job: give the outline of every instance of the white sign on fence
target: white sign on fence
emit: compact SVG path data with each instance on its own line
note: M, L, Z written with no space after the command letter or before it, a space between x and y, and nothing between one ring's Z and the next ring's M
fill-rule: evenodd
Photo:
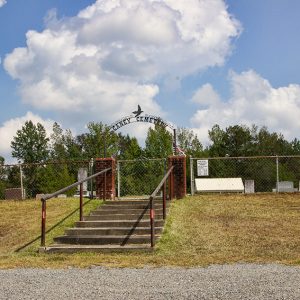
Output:
M208 164L208 160L197 160L197 175L200 176L208 176L209 174Z

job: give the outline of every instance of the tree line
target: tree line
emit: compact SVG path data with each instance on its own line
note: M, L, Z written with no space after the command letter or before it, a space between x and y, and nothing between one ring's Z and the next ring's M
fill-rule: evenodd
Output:
M38 193L50 193L73 182L77 179L78 164L64 163L68 161L82 161L82 166L88 168L90 159L105 156L123 160L155 158L165 158L172 154L173 148L172 134L166 128L157 125L153 128L148 129L144 147L140 146L136 138L110 131L108 126L102 123L91 122L87 126L87 132L75 136L70 129L63 130L58 123L54 123L51 134L47 134L43 125L39 123L35 124L31 121L27 121L21 129L17 131L11 143L12 155L19 163L26 164L38 163L40 167L34 166L24 168L24 184L30 197ZM300 142L296 139L288 142L282 134L271 132L265 127L240 125L230 126L224 129L215 124L209 131L210 144L204 148L197 135L190 129L180 127L177 131L177 146L186 153L188 163L189 157L229 157L275 155L300 155ZM20 176L20 170L17 166L7 169L1 169L0 192L0 198L3 198L4 188L19 186ZM222 163L218 162L214 169L218 177L227 176L233 171ZM4 165L4 159L0 156L0 164ZM125 183L130 186L136 185L132 182ZM137 174L137 170L132 170L132 174ZM48 164L52 161L59 162L55 164ZM247 169L247 165L242 166Z

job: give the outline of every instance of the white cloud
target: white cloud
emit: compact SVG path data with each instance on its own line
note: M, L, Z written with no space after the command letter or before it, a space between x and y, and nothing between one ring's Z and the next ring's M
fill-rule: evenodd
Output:
M20 92L23 102L39 109L60 112L66 119L76 114L76 121L83 123L93 120L109 123L122 116L129 113L139 104L149 113L165 116L155 99L159 91L158 81L170 82L169 78L180 78L205 69L211 66L221 65L231 52L231 39L239 35L242 26L230 15L223 0L189 0L189 6L184 1L172 0L98 0L92 5L83 10L76 17L60 20L56 19L55 11L51 11L46 18L46 28L43 32L29 31L26 36L27 40L27 48L17 48L4 59L4 67L13 78L20 81Z
M214 124L218 124L222 127L239 124L244 124L250 126L253 124L260 126L266 126L272 131L281 132L288 139L299 138L300 118L300 85L295 84L291 84L285 87L274 88L267 80L252 70L238 74L232 71L229 78L232 90L230 99L226 102L222 102L210 85L205 85L195 92L193 99L200 103L202 107L192 117L191 122L194 128L198 133L202 140L207 141L207 132Z
M10 146L14 136L16 135L17 130L21 129L25 122L31 120L34 124L39 123L41 123L45 128L48 134L52 133L52 128L54 121L49 119L45 120L43 119L39 116L29 111L30 112L27 112L25 116L14 118L4 122L0 128L0 141L1 139L0 148L0 155L4 157L5 157L6 161L4 162L8 163L12 162L11 156L11 152L12 150Z
M5 0L0 0L0 8L6 4L8 2Z
M209 84L205 84L197 90L193 96L192 99L193 102L199 104L204 107L214 105L219 103L220 102L220 98L218 94L214 91L213 87Z

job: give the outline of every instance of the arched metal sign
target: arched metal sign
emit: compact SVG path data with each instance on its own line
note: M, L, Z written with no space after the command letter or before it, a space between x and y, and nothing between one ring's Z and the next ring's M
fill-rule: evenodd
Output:
M167 127L168 127L173 130L175 129L170 123L163 120L159 117L151 115L146 114L144 115L137 115L139 116L132 115L124 117L113 123L109 126L109 129L113 131L117 131L120 128L129 124L137 122L144 123L150 123L152 124L161 126L166 128Z
M173 134L173 154L174 152L176 155L177 150L176 135L176 129L173 125L168 122L165 121L161 118L157 116L147 114L143 115L142 114L143 112L140 106L141 105L138 105L138 109L136 111L132 112L133 114L122 118L113 123L109 126L109 130L110 130L114 132L121 128L121 127L134 123L138 122L139 123L149 123L171 129Z

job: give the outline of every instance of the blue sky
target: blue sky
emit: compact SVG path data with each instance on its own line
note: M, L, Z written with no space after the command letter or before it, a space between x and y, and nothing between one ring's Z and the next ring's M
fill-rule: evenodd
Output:
M178 126L192 128L204 144L208 142L207 131L216 123L224 127L236 124L267 126L270 130L283 133L287 139L299 138L300 118L300 60L299 56L300 0L189 0L185 1L171 0L101 0L97 1L83 0L44 1L36 0L0 0L0 104L0 154L9 160L11 138L27 119L42 123L50 131L53 122L57 121L65 128L71 128L74 133L84 132L87 121L102 121L109 124L121 117L130 114L139 103L145 112L161 116ZM148 127L133 125L121 129L142 139Z

